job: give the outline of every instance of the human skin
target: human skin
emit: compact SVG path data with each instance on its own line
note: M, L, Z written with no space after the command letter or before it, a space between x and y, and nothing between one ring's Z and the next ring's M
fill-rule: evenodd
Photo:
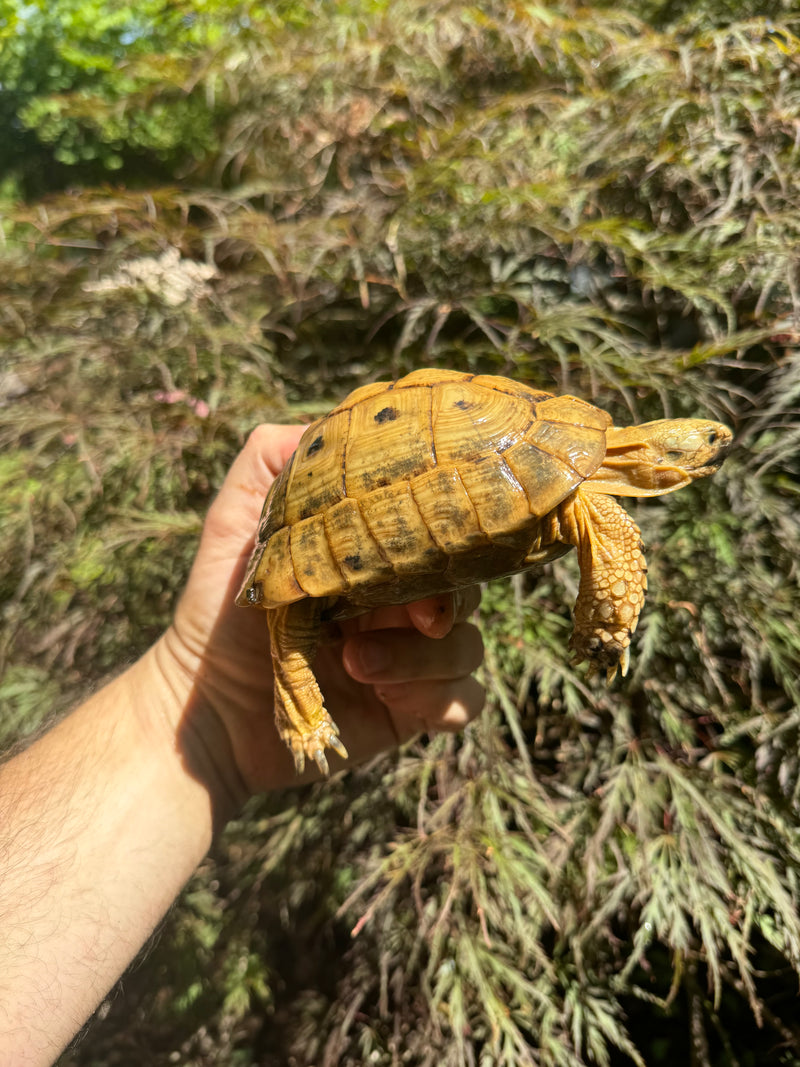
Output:
M28 1067L51 1064L142 946L208 850L213 836L251 795L297 783L291 756L279 739L272 720L272 685L264 613L233 606L266 491L295 447L304 427L260 426L253 432L209 511L192 571L170 627L147 653L26 749L0 766L0 1062ZM376 611L345 623L339 637L323 645L314 669L353 763L429 729L459 730L481 710L484 691L471 674L480 663L483 648L475 627L465 621L479 600L476 589ZM333 756L332 771L346 765Z

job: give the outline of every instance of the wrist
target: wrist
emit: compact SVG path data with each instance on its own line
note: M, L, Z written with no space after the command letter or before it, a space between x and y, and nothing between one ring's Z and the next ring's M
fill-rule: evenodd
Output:
M203 694L200 682L203 671L202 659L187 649L171 626L136 665L140 673L142 691L153 696L142 705L148 728L157 742L164 750L176 775L183 778L188 789L195 792L199 787L208 794L213 832L218 832L243 804L249 794L237 767L227 729L211 703Z

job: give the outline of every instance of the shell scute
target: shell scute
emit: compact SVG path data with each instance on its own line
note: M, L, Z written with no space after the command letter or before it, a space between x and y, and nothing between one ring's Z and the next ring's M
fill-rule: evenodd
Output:
M345 488L348 497L360 498L379 487L405 482L433 468L435 461L431 420L431 390L425 386L371 395L352 408L345 457Z
M544 452L560 460L571 468L582 479L589 478L601 463L605 453L605 432L594 426L537 419L525 436L526 440Z
M436 585L460 584L520 566L534 539L537 522L561 502L602 463L609 415L576 398L551 396L505 378L425 368L394 383L378 382L360 387L328 415L308 427L292 460L276 481L263 510L258 543L238 602L269 606L309 597L348 598L352 604L381 601L381 589L394 597L429 592L425 574Z
M508 447L521 436L533 418L530 404L518 397L475 384L475 380L447 381L433 388L433 403L434 441L437 463L442 466L459 464Z
M431 537L443 552L449 555L460 553L488 544L488 539L480 525L477 513L458 472L455 468L438 467L432 471L415 479L410 485L414 499Z
M285 486L284 524L290 525L324 511L345 498L344 470L346 446L351 415L348 409L338 410L312 424L305 432L296 451L289 478Z
M358 501L347 497L324 513L324 526L333 557L338 564L343 577L343 585L351 587L366 583L380 582L392 576L392 569L372 536L361 512Z
M527 440L522 440L506 451L503 456L510 469L523 488L531 515L541 518L547 514L581 483L582 479L571 466Z
M290 461L276 479L267 495L263 506L258 528L257 539L258 543L266 543L273 533L285 525L285 513L286 489L290 479L294 461Z
M273 535L263 549L255 575L254 583L260 585L261 606L272 607L302 599L307 595L296 579L291 553L292 526L284 526Z
M333 556L322 516L316 515L294 524L291 531L290 548L291 559L296 581L306 594L313 597L324 597L341 594L343 583L342 573Z
M409 482L394 486L389 486L375 490L360 500L360 508L371 534L391 564L395 574L399 575L431 570L445 570L446 556L434 541L416 503Z
M471 463L463 463L459 469L460 478L475 509L480 527L493 544L529 544L531 539L530 529L534 522L524 489L502 456L495 453Z
M469 379L473 376L455 370L431 368L422 368L411 372L392 384L395 391L417 386L436 386L447 380L462 380Z
M470 379L474 386L488 389L493 392L523 399L528 404L551 399L553 394L535 390L524 384L506 377L491 375L476 375Z
M565 423L570 426L580 426L589 427L604 432L611 426L613 421L608 413L581 399L568 395L549 396L537 403L536 414L538 419Z

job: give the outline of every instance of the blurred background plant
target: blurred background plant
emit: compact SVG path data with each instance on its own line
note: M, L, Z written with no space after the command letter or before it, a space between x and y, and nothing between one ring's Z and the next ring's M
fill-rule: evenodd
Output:
M800 1064L798 866L800 679L798 328L800 29L791 4L660 3L594 6L368 0L269 3L54 0L23 5L0 0L0 507L4 547L0 570L0 730L6 745L26 735L145 649L168 621L211 496L255 422L313 417L358 384L428 365L501 373L596 400L619 421L707 413L736 428L737 450L714 481L633 508L648 547L651 586L628 680L608 691L569 666L565 652L577 570L568 556L540 575L490 585L482 605L489 707L462 738L433 738L320 787L255 802L225 833L149 948L61 1066L507 1064Z

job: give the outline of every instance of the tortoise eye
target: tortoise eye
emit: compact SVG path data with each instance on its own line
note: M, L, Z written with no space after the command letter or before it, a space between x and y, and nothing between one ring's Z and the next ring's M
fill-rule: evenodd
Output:
M718 436L716 431L710 431L707 439L709 444L712 444L716 442Z

